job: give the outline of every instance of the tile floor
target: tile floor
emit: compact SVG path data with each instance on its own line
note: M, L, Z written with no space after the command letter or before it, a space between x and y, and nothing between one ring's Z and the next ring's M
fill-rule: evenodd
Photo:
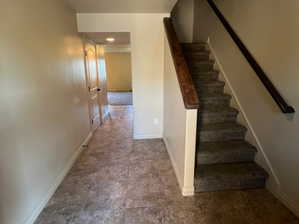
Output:
M266 190L233 191L197 194L193 197L181 197L176 179L165 146L161 140L148 140L132 141L132 108L128 106L112 106L111 111L111 120L107 121L95 134L88 149L84 151L47 206L39 217L35 224L299 224L299 220Z

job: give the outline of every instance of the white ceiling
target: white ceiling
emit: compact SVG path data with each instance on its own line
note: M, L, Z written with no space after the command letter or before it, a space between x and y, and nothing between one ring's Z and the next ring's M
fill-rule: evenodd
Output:
M79 13L170 13L173 7L177 0L67 0L70 4L72 8L76 10Z
M89 39L94 41L99 44L110 45L130 45L130 33L128 32L94 32L96 33L91 32L87 32L83 34ZM111 43L106 41L107 38L114 38L115 40L115 41Z

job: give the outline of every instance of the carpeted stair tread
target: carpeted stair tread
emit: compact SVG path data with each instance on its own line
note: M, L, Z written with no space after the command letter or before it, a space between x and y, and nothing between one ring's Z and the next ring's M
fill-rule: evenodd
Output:
M201 86L206 87L223 87L225 84L225 82L217 80L213 81L204 81L196 82L196 78L195 81L196 86L201 87Z
M219 113L226 112L236 113L240 112L236 109L230 106L209 105L207 106L203 108L202 107L201 113Z
M187 59L187 61L200 60L209 60L210 58L210 52L206 50L203 50L199 51L189 51L184 53Z
M218 80L219 72L220 71L212 70L214 71L198 72L191 72L191 74L193 78L194 82L205 81L214 81Z
M207 71L199 72L201 71L197 72L191 73L194 78L196 78L202 76L210 76L214 74L217 75L219 74L219 71L215 70L211 70L213 71Z
M226 122L224 123L207 124L203 125L202 124L201 131L209 131L226 130L240 130L245 131L247 130L246 127L243 126L235 122Z
M182 43L181 45L184 51L199 51L206 50L207 46L207 44L206 43L198 42L196 43Z
M217 106L216 106L212 104L210 105L203 105L202 109L201 107L201 112L198 114L199 124L218 123L235 122L237 116L239 112L239 111L234 108L230 107L229 105Z
M244 162L248 162L253 161L256 151L255 147L243 140L238 141L215 142L199 143L197 147L197 164L208 164L225 163Z
M223 93L223 91L225 84L224 82L216 80L214 81L208 81L194 80L194 82L197 92L202 93L206 92L207 93Z
M198 123L198 133L197 137L199 142L219 142L237 140L243 140L245 136L246 132L247 129L243 126L239 124L234 121L230 122L219 123L215 122L210 122Z
M201 93L199 97L204 100L205 99L223 99L221 98L226 99L231 99L231 95L223 93L203 93L202 95Z
M202 108L204 108L211 105L228 106L231 99L231 96L227 94L217 92L211 93L207 91L197 91L198 93L199 98L200 102Z
M262 168L252 161L248 163L238 163L224 164L202 165L198 166L197 169L195 179L195 191L198 192L214 191L227 190L236 190L257 188L261 188L265 186L265 181L268 176L267 172Z
M209 179L213 179L217 177L222 178L237 178L242 177L240 178L249 177L267 177L268 175L266 171L255 163L254 162L251 162L247 163L236 163L222 164L204 165L199 165L196 173L196 177L201 178Z

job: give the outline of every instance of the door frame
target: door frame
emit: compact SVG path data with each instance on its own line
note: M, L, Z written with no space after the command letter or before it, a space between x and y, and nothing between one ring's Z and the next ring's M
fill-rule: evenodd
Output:
M96 65L97 83L97 88L99 88L99 81L100 83L99 76L99 67L98 58L97 45L94 41L83 38L83 42L84 60L85 73L86 83L86 88L88 96L88 104L89 116L90 128L92 131L96 130L101 124L102 126L103 121L101 108L101 104L99 94L97 91L97 99L99 114L100 117L99 118L100 124L93 130L93 119L91 116L91 101L89 96L90 92L90 85L89 87L90 81L90 75L87 63L88 63L87 58L87 53L86 48L87 44L90 45L92 45L94 48L96 60Z

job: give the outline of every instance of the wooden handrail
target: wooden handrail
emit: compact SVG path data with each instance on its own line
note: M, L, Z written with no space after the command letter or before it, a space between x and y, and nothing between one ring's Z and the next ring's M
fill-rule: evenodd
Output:
M293 107L289 106L282 96L280 94L276 88L267 76L260 65L257 62L249 51L241 40L233 29L225 18L217 7L213 0L207 0L208 3L225 28L232 38L253 69L270 94L279 107L283 113L294 113L295 111Z
M177 35L173 26L171 18L164 18L164 24L166 33L170 48L176 71L177 77L180 87L184 103L186 109L199 109L199 101L197 93L191 76L187 64L181 45L178 39Z

